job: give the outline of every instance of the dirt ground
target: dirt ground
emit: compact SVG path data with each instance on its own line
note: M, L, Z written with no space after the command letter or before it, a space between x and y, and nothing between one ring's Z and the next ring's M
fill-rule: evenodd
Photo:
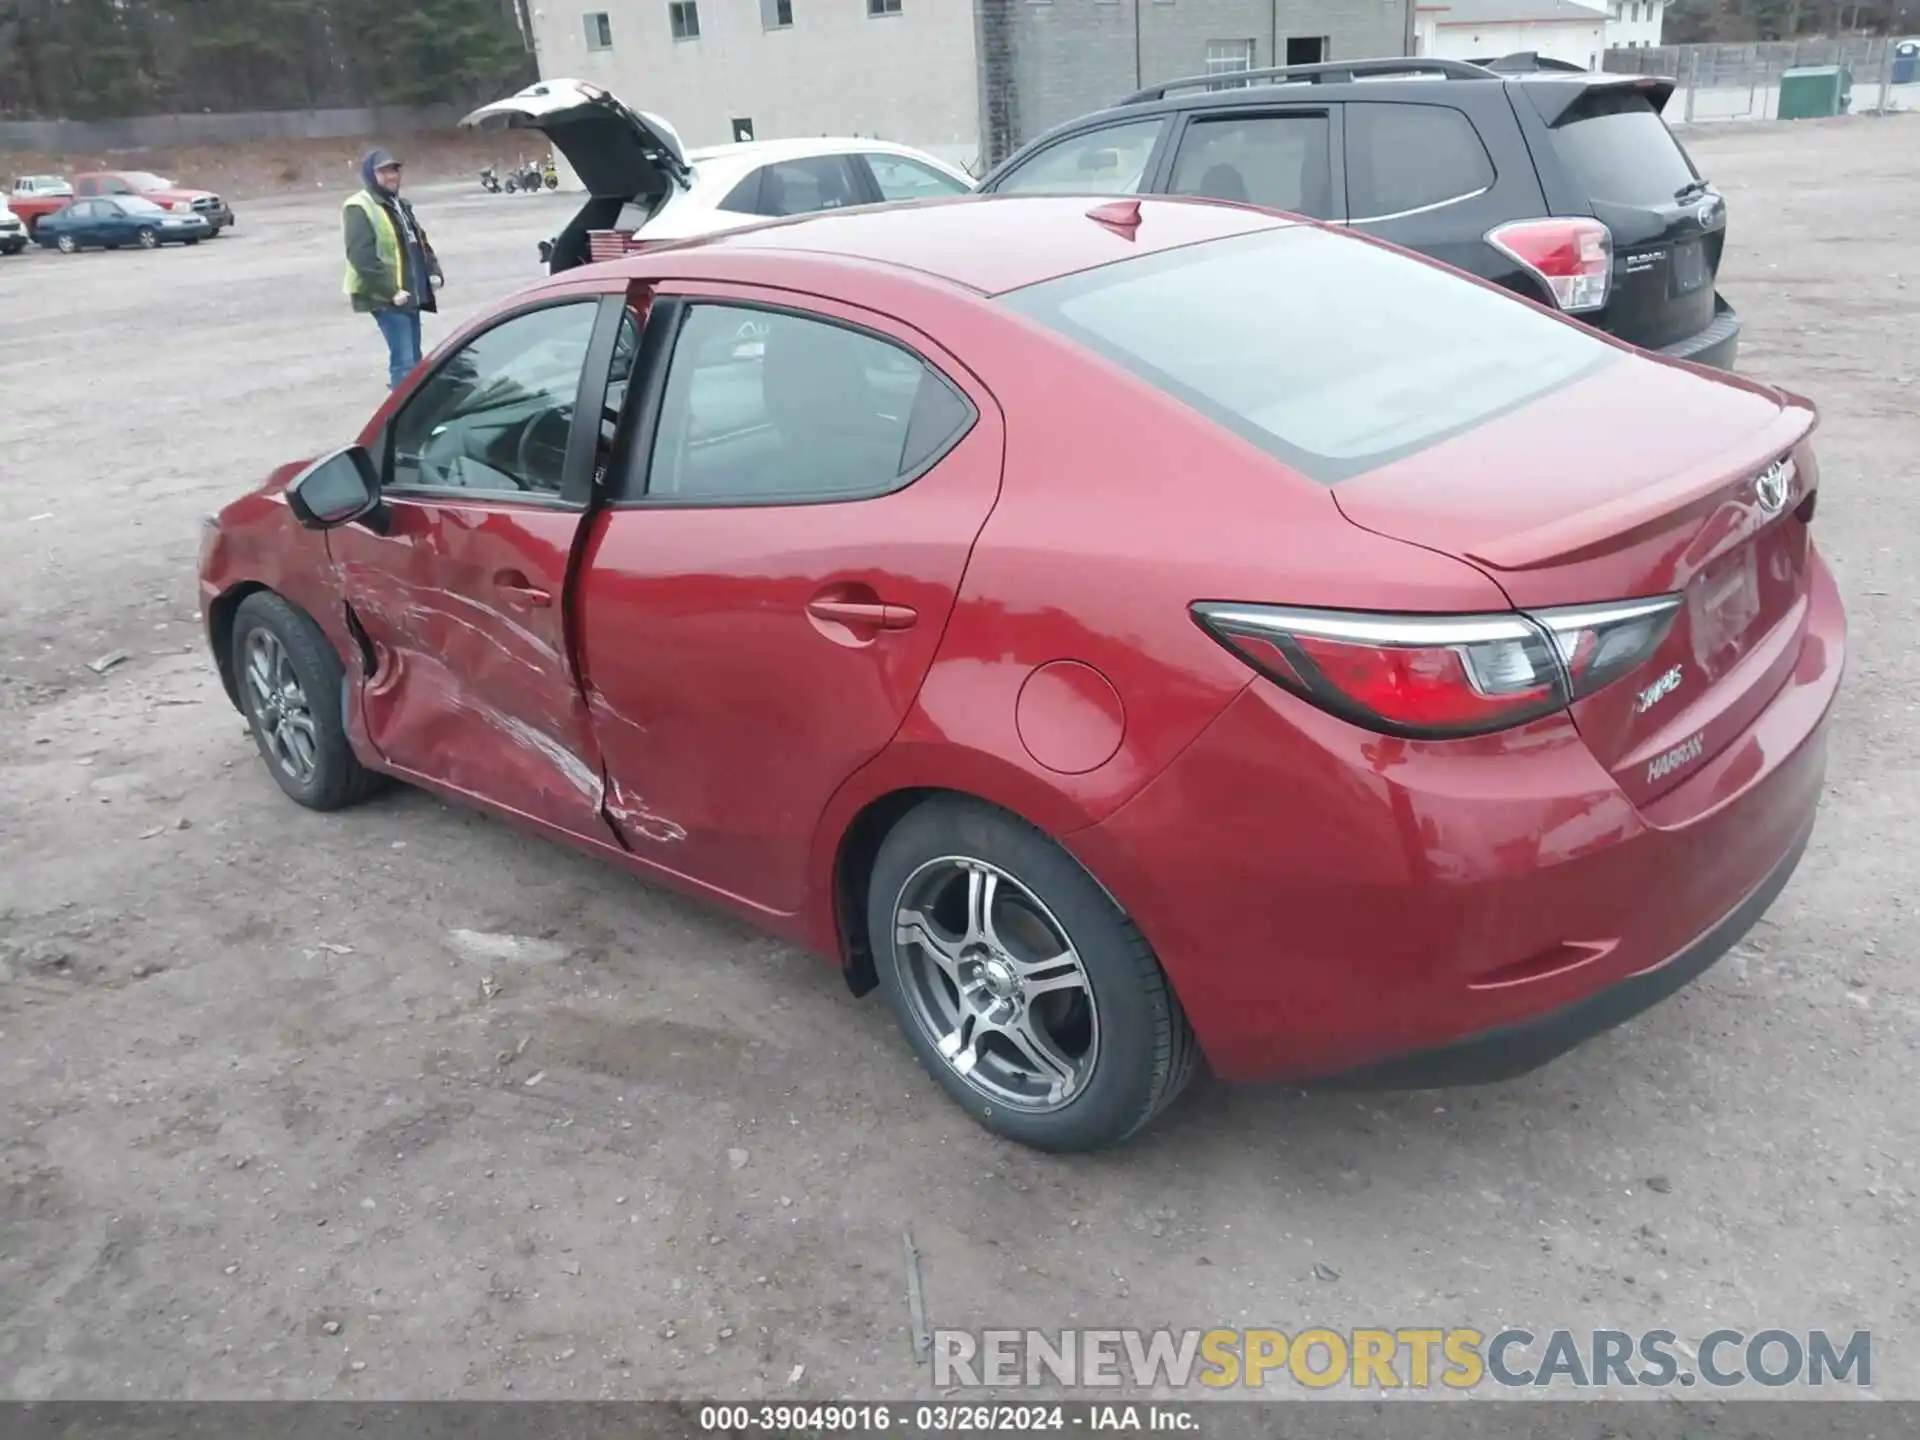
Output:
M1823 405L1821 537L1852 607L1852 664L1833 729L1830 789L1812 850L1787 893L1743 946L1684 994L1530 1078L1486 1090L1361 1096L1200 1083L1158 1127L1118 1155L1059 1161L996 1142L966 1120L918 1069L878 1002L854 1002L834 972L697 907L495 822L405 791L333 818L304 813L280 797L213 676L194 615L196 521L272 467L347 438L380 398L385 357L373 326L340 302L333 197L246 204L234 235L189 251L0 261L0 1187L0 1396L45 1397L915 1396L930 1382L910 1358L902 1232L912 1227L935 1325L1552 1325L1873 1329L1876 1390L1920 1397L1915 1231L1920 1149L1920 940L1915 548L1920 542L1920 119L1697 132L1690 141L1733 212L1723 287L1748 318L1742 365ZM487 197L466 186L417 196L451 276L429 337L533 275L534 242L562 217L564 198Z

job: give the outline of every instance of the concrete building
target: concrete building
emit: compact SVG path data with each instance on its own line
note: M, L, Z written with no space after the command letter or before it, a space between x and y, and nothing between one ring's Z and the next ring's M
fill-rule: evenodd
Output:
M527 0L527 14L542 75L596 80L635 106L667 117L690 146L824 134L870 135L909 144L980 170L1038 132L1156 81L1289 63L1409 53L1413 36L1412 0Z
M1419 54L1440 58L1474 60L1530 52L1598 71L1607 45L1607 15L1599 6L1572 0L1418 0L1416 16L1416 49Z
M1607 0L1608 19L1606 34L1608 48L1656 48L1662 45L1665 0Z

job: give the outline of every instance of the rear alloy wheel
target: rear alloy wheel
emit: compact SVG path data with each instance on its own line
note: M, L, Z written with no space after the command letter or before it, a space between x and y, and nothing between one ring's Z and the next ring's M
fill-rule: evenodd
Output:
M927 802L900 821L883 845L872 877L869 924L882 993L921 1061L954 1100L988 1128L1019 1142L1050 1151L1089 1150L1117 1144L1141 1128L1177 1096L1190 1076L1195 1046L1179 1003L1145 940L1106 894L1071 857L1023 822L977 802L943 798Z
M78 252L79 245L75 237L69 234L59 236L56 243L59 250L62 254L72 255Z
M143 227L138 232L137 236L140 247L151 251L160 247L160 237L155 230Z
M310 617L273 593L261 591L246 598L235 613L231 663L243 709L264 762L283 791L302 806L321 811L339 809L365 798L376 787L379 777L358 764L344 730L344 669L334 648Z

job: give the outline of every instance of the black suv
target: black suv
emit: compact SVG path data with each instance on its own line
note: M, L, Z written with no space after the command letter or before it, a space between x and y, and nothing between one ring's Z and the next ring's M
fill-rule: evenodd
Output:
M1725 238L1726 208L1660 118L1672 80L1571 70L1527 55L1480 64L1432 59L1386 59L1244 71L1175 81L1143 91L1106 110L1070 122L1027 144L991 172L980 188L988 193L1189 194L1295 212L1389 240L1558 308L1632 344L1707 365L1732 368L1741 322L1714 287Z

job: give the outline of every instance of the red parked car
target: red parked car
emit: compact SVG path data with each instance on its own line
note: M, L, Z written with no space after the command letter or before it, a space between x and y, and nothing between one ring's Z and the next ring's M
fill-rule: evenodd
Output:
M1658 359L1423 259L1341 231L1225 203L1037 197L962 200L811 217L569 272L501 305L450 340L337 455L284 469L208 523L201 586L215 661L280 787L310 808L345 806L389 775L477 805L729 907L837 961L857 992L879 986L922 1061L956 1101L997 1132L1054 1150L1118 1142L1169 1103L1202 1053L1217 1073L1415 1085L1500 1078L1529 1068L1678 988L1730 947L1782 890L1804 847L1822 785L1825 719L1841 676L1845 625L1834 581L1809 539L1818 486L1809 403L1754 382Z

